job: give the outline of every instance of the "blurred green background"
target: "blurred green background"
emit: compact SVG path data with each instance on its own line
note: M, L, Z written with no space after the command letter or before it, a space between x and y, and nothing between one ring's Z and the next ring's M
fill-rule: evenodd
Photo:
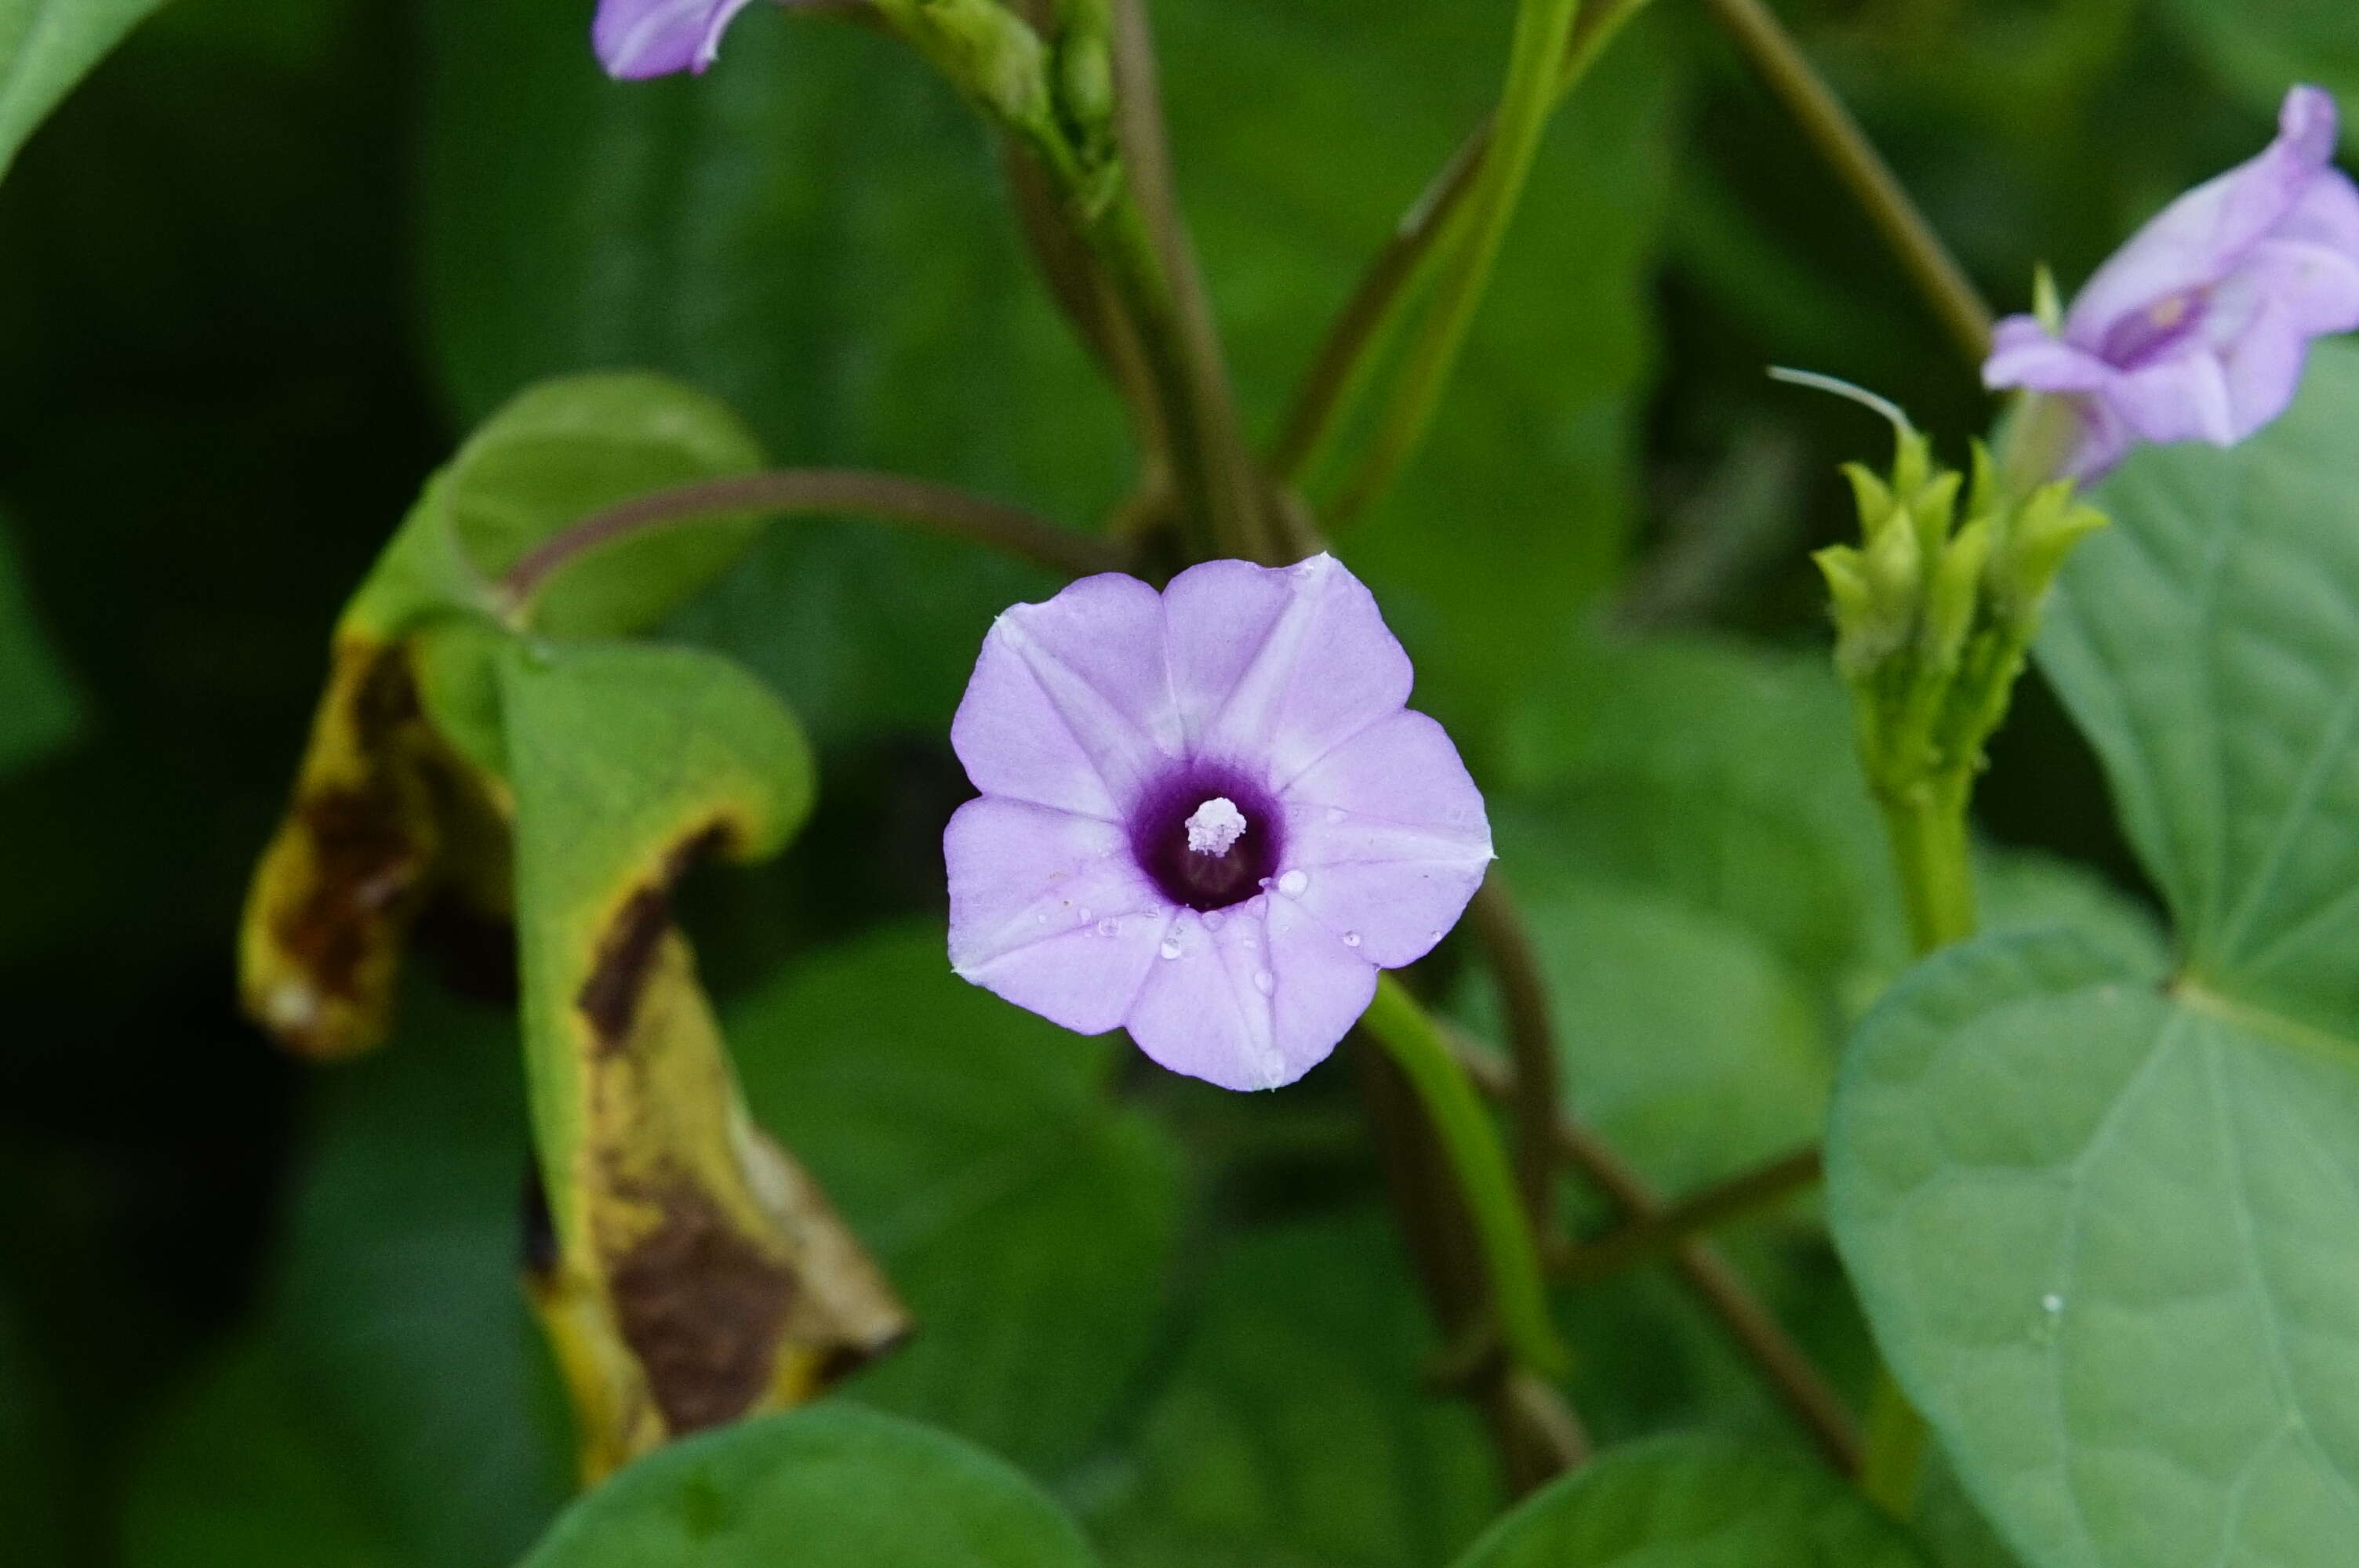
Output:
M490 1563L522 1551L565 1493L563 1413L511 1276L523 1130L513 1036L464 964L414 986L402 1039L353 1069L298 1069L234 1013L231 937L245 876L285 797L338 609L431 469L471 425L533 379L586 366L661 368L731 400L780 461L895 467L1025 503L1082 527L1121 501L1130 461L1121 413L1026 269L988 142L950 94L885 38L756 6L707 79L617 87L590 59L587 0L171 0L38 133L0 189L0 1539L12 1563ZM1697 5L1659 0L1559 122L1436 436L1391 500L1338 548L1369 579L1498 807L1508 872L1530 890L1578 1022L1580 1104L1674 1187L1788 1148L1813 1129L1834 1024L1896 957L1806 553L1849 526L1834 462L1885 455L1886 433L1857 408L1767 383L1771 362L1843 374L1898 399L1957 456L1991 407L1868 229ZM799 710L824 756L821 816L782 860L694 881L687 914L763 1117L813 1162L929 1319L928 1338L852 1391L995 1446L1074 1505L1118 1563L1413 1564L1440 1561L1496 1508L1496 1476L1471 1417L1417 1394L1428 1340L1342 1064L1280 1098L1227 1100L970 993L942 972L939 830L964 791L945 727L989 617L1054 585L1028 569L849 523L777 527L671 630L745 660ZM2169 194L2256 151L2291 77L2359 92L2359 31L2342 0L1809 0L1779 7L1998 308L2023 308L2038 261L2071 286ZM1266 433L1360 265L1497 89L1510 7L1401 0L1158 0L1180 177L1253 428ZM1569 1308L1582 1410L1606 1438L1695 1422L1778 1431L1778 1419L1661 1281L1642 1276ZM1979 802L1989 836L2130 880L2093 762L2031 682ZM1735 1239L1795 1330L1854 1380L1866 1363L1832 1258L1804 1204ZM1790 844L1786 908L1742 908L1675 843L1707 816L1743 845ZM2109 895L2020 857L2004 864L2031 900ZM1738 1121L1699 1148L1694 1122L1743 1085ZM1666 979L1720 975L1705 1010ZM1599 627L1658 641L1600 653Z

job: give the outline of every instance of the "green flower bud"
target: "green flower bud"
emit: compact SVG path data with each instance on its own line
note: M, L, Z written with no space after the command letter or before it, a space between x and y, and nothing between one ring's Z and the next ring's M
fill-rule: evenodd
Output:
M1927 667L1943 673L1955 671L1967 638L1973 629L1983 580L1993 541L1993 531L1989 518L1978 518L1969 523L1949 544L1932 572L1918 640L1919 657Z
M1056 65L1059 107L1086 155L1095 160L1111 155L1114 143L1114 84L1113 63L1113 28L1111 10L1105 0L1061 0Z
M1840 470L1852 486L1864 539L1873 543L1897 511L1893 492L1877 474L1861 463L1847 463Z
M1870 579L1865 556L1854 546L1837 546L1822 549L1812 556L1829 586L1838 633L1836 657L1839 669L1848 678L1860 679L1903 643L1908 628L1908 607L1880 597Z
M1957 499L1962 478L1956 471L1940 470L1904 500L1905 511L1916 535L1920 555L1929 561L1939 557L1954 524Z
M2060 481L2036 490L2016 513L2003 553L1994 557L1992 595L1995 617L2020 629L2027 638L2039 608L2069 553L2081 538L2106 525L2109 520L2102 511L2078 499L2071 481Z
M994 0L875 0L880 12L951 84L998 123L1035 142L1063 140L1052 109L1047 48L1029 24Z

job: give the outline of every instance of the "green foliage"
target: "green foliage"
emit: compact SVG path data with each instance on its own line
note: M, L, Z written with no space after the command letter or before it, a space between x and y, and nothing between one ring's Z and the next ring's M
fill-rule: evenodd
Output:
M1890 943L1898 903L1856 759L1849 707L1823 656L1783 654L1724 642L1661 638L1596 643L1558 700L1528 704L1507 736L1506 773L1513 793L1499 813L1504 872L1541 897L1565 878L1605 881L1663 892L1713 918L1751 931L1827 999L1856 988L1859 970L1886 961L1875 948Z
M678 1444L636 1464L564 1515L522 1568L763 1568L784 1562L874 1564L875 1568L1090 1568L1095 1558L1071 1522L1005 1463L941 1434L886 1416L832 1405L756 1421Z
M26 139L80 79L137 23L156 8L162 0L0 0L0 175L4 175Z
M685 378L741 411L778 461L900 469L1079 517L1113 503L1123 486L1120 407L1027 270L984 134L957 100L890 39L756 7L741 19L710 75L618 89L600 74L576 25L556 25L539 0L443 0L426 8L435 68L427 113L426 260L429 322L439 369L462 414L479 418L530 382L571 371L638 364ZM814 524L777 530L687 618L686 633L740 657L780 691L822 740L897 725L940 729L992 616L1010 602L1054 590L1039 573L937 541Z
M1419 1374L1435 1342L1407 1281L1397 1243L1374 1214L1332 1221L1271 1227L1234 1246L1206 1280L1192 1329L1167 1381L1141 1419L1125 1465L1109 1479L1089 1522L1115 1568L1412 1568L1441 1561L1469 1540L1500 1505L1499 1480L1482 1433L1470 1411L1421 1391Z
M240 1345L222 1364L205 1368L194 1390L163 1421L147 1451L123 1523L122 1557L126 1563L193 1568L239 1568L306 1560L350 1568L391 1568L404 1561L368 1517L369 1481L339 1463L333 1444L307 1421L304 1406L267 1343Z
M2179 449L2140 454L2105 492L2119 525L2070 566L2041 657L2106 762L2130 836L2169 905L2179 931L2175 974L2065 932L1986 939L1937 958L1914 975L1866 1022L1848 1060L1830 1140L1835 1227L1895 1370L1950 1445L1970 1489L2019 1551L2039 1564L2187 1563L2251 1556L2291 1563L2340 1562L2359 1522L2359 1444L2343 1413L2359 1397L2359 1273L2343 1241L2358 1220L2359 1059L2354 1030L2351 792L2359 783L2349 688L2359 645L2359 519L2342 470L2359 391L2359 351L2325 348L2293 413L2237 451Z
M1815 1137L1832 1070L1826 1018L1801 978L1752 931L1663 893L1606 886L1578 886L1529 901L1526 913L1543 961L1562 1060L1567 1109L1605 1135L1657 1184L1670 1192L1687 1191L1803 1146Z
M1524 1502L1456 1562L1456 1568L1916 1568L1922 1561L1894 1527L1839 1479L1794 1454L1700 1436L1635 1444L1606 1454Z
M553 379L527 388L491 414L426 487L421 498L347 612L347 625L386 636L435 613L464 609L496 614L507 610L493 586L535 546L607 505L669 486L759 469L761 449L726 406L676 382L647 373L588 373ZM676 608L741 555L757 522L724 518L647 533L577 557L534 597L533 626L552 635L614 635L643 630Z
M0 1528L6 1529L13 1547L29 1565L62 1562L61 1510L56 1490L58 1466L47 1451L50 1436L43 1379L31 1360L25 1336L9 1303L0 1297Z
M2101 755L2173 935L2093 871L2113 854L2093 786L2052 726L2017 729L1984 795L1995 834L2073 857L1981 857L1983 925L1996 935L1911 973L1858 1032L1838 1095L1831 1206L1891 1362L1944 1440L1915 1550L1800 1456L1790 1422L1668 1269L1560 1291L1567 1393L1604 1451L1506 1520L1491 1435L1439 1384L1468 1346L1437 1344L1353 1095L1349 1054L1281 1098L1180 1083L1117 1038L1080 1040L947 972L940 929L940 830L960 783L941 731L991 616L1050 577L940 538L746 515L651 533L579 559L527 607L497 580L560 530L647 492L772 461L904 470L1035 507L1073 527L1119 513L1140 476L1119 398L1058 315L1011 217L1000 146L904 42L834 6L747 5L709 75L609 82L583 43L590 3L175 0L16 157L148 0L0 0L0 1556L130 1568L496 1568L532 1551L580 1483L580 1422L530 1305L549 1311L547 1241L521 1179L538 1160L559 1217L649 1219L582 1173L676 1154L744 1211L782 1184L808 1201L797 1234L866 1248L919 1322L892 1357L849 1375L832 1401L670 1446L567 1513L531 1561L1072 1563L1122 1568L2338 1563L2359 1532L2359 351L2322 350L2292 418L2248 449L2142 456L2103 497L2123 520L2079 552L2042 656ZM1906 962L1900 905L1805 563L1844 501L1810 487L1873 439L1856 411L1761 384L1760 365L1807 362L1892 393L1952 453L1989 412L1970 367L1933 341L1923 311L1805 142L1694 7L1663 6L1615 45L1551 131L1472 342L1422 450L1386 504L1339 547L1417 655L1418 705L1446 719L1488 794L1564 1043L1567 1108L1668 1194L1805 1143L1850 1021ZM2083 276L2125 224L2247 155L2288 80L2359 83L2346 0L1774 1L2002 307L2043 256ZM1356 276L1495 98L1514 9L1413 0L1153 0L1173 158L1246 420L1259 440ZM508 921L523 945L530 1094L509 1015L451 1002L411 965L396 1048L329 1076L266 1065L230 1015L222 952L239 881L285 797L337 597L377 562L330 677L329 762L308 785L393 782L339 882L365 937L498 993ZM1855 1395L1872 1357L1856 1299L1805 1195L1714 1238L1832 1382ZM1100 0L1026 0L1079 142L1107 146ZM1408 980L1496 1041L1478 944L1454 937ZM858 1357L796 1340L764 1398L782 1403ZM734 828L759 872L690 873ZM1565 1225L1610 1223L1569 1177Z
M516 1281L521 1177L531 1156L513 1022L413 987L396 1046L339 1073L317 1096L277 1263L256 1325L162 1412L130 1472L125 1558L130 1568L168 1568L212 1560L266 1568L320 1563L330 1541L352 1544L352 1562L416 1568L472 1568L515 1560L566 1498L573 1469L561 1400Z
M2174 914L2190 981L2331 1029L2349 1028L2359 953L2350 940L2359 877L2359 749L2351 672L2359 662L2359 498L2348 480L2348 434L2359 414L2359 347L2321 345L2294 410L2241 448L2223 453L2194 446L2147 451L2125 467L2102 497L2121 521L2119 536L2095 540L2065 575L2041 650L2042 664L2107 764L2124 827Z
M1622 43L1569 103L1549 136L1448 400L1422 451L1379 512L1341 541L1341 554L1368 580L1419 661L1419 704L1446 717L1462 744L1484 750L1506 708L1538 692L1560 693L1575 608L1606 584L1622 562L1633 499L1632 428L1657 349L1645 292L1680 138L1673 114L1680 68L1649 27ZM1390 0L1316 0L1277 11L1243 0L1174 0L1158 13L1165 46L1189 68L1169 72L1168 91L1187 196L1250 420L1274 427L1283 394L1310 364L1322 330L1372 253L1497 94L1509 41L1507 11Z
M70 740L81 723L80 706L40 629L5 524L0 524L0 774L49 752Z
M1114 1411L1140 1378L1165 1310L1182 1196L1177 1154L1161 1126L1106 1101L1115 1041L1081 1039L995 1000L950 973L938 927L874 937L813 958L732 1010L728 1021L750 1107L811 1169L886 1267L921 1325L917 1339L852 1386L853 1397L964 1434L1051 1480L1062 1478L1108 1433Z
M2359 27L2340 0L2245 0L2233 7L2206 4L2201 0L2168 0L2160 8L2256 112L2273 114L2288 84L2301 81L2324 87L2338 96L2346 114L2343 132L2345 151L2359 149Z

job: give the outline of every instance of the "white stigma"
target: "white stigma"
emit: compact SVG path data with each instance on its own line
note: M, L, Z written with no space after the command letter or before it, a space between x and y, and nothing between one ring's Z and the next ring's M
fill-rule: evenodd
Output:
M1247 829L1247 820L1232 801L1225 797L1215 797L1202 803L1185 823L1190 850L1197 853L1216 856L1226 854Z

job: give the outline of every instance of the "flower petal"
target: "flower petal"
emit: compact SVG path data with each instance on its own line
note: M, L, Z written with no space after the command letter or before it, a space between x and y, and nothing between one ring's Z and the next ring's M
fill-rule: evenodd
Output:
M2346 257L2359 260L2359 187L2339 170L2328 168L2311 184L2301 200L2273 236L2321 244Z
M2288 325L2305 338L2341 333L2359 328L2359 246L2347 254L2330 245L2307 240L2276 237L2260 243L2235 276L2233 286L2240 292L2248 291L2256 299L2282 307L2288 313Z
M2002 319L1994 330L1993 350L1983 368L1984 385L1993 390L2016 386L2050 393L2091 392L2104 386L2113 374L2112 368L2093 354L2051 336L2038 320L2025 314Z
M2333 99L2317 88L2295 87L2283 103L2278 138L2251 160L2182 195L2147 223L2093 275L2072 305L2065 324L2067 341L2093 351L2131 315L2219 282L2241 262L2250 248L2294 213L2327 166L2336 139Z
M1182 914L1158 949L1159 958L1145 981L1126 1023L1142 1052L1169 1069L1234 1090L1275 1088L1295 1081L1327 1056L1374 998L1376 968L1290 903L1265 896L1212 915Z
M1105 574L1076 581L1046 603L1015 605L994 623L951 727L952 746L979 791L1112 820L1119 817L1180 740L1164 665L1162 601L1152 587L1126 575Z
M1379 967L1397 968L1424 956L1459 919L1495 855L1482 797L1441 726L1425 715L1404 710L1338 748L1296 781L1282 797L1287 812L1287 847L1277 903L1294 902Z
M703 71L716 57L719 40L728 25L751 0L602 0L593 20L592 39L597 56L610 75L620 80L638 80L688 70Z
M2105 396L2106 404L2121 417L2138 439L2154 444L2201 439L2225 446L2236 439L2234 409L2224 368L2216 352L2207 350L2175 356L2119 376Z
M2080 435L2072 451L2060 467L2060 477L2069 477L2083 483L2092 483L2108 474L2126 456L2133 434L2120 412L2103 395L2071 398L2080 424Z
M1180 574L1165 591L1170 689L1191 752L1264 767L1269 786L1277 791L1332 748L1402 708L1414 679L1408 656L1386 625L1371 594L1339 561L1323 554L1289 568L1271 569L1235 560L1209 562Z
M1062 1026L1085 1034L1103 1033L1123 1022L1174 918L1173 909L1135 868L1123 829L1111 823L1016 801L987 797L962 805L945 832L944 848L950 895L949 955L959 975Z
M2307 329L2302 301L2281 295L2267 297L2260 311L2234 341L2223 346L2218 355L2228 404L2227 445L2243 439L2277 418L2291 404L2303 376L2312 331ZM2354 303L2359 305L2359 271L2352 278ZM2359 312L2354 312L2353 322L2359 325Z

